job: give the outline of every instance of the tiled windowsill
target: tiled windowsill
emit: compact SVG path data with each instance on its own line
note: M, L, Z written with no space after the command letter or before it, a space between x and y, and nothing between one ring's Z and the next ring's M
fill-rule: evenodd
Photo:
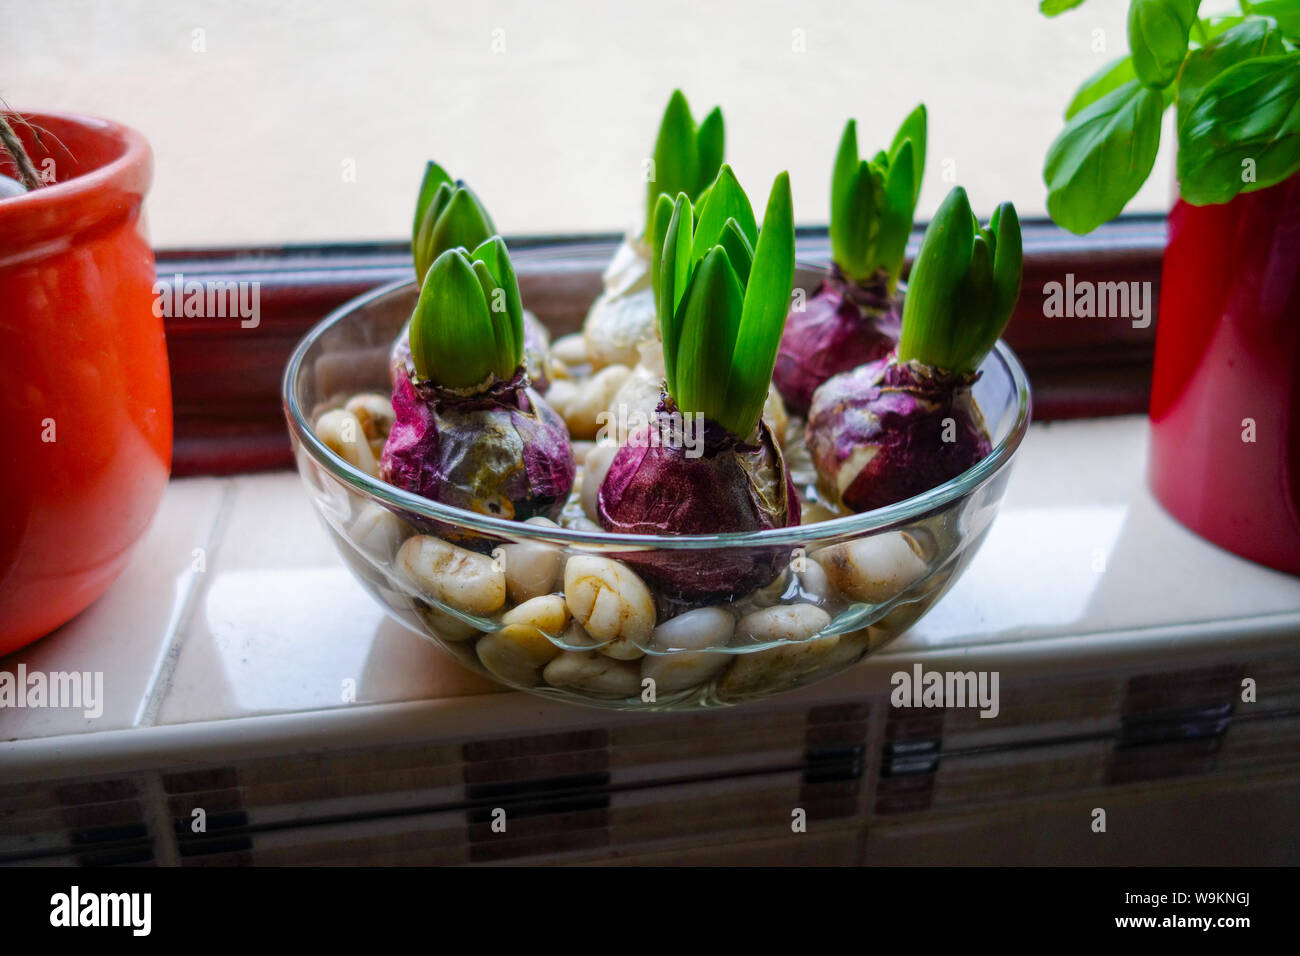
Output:
M451 740L661 717L600 713L510 692L473 673L385 616L348 574L318 523L294 473L174 480L151 531L122 578L96 605L50 637L0 663L0 670L104 672L105 707L97 720L69 710L0 710L0 778L13 782L315 749L407 740ZM832 680L750 708L781 708L798 701L840 700L888 689L888 674L920 658L936 669L951 661L1048 676L1098 671L1126 661L1177 659L1187 667L1231 648L1264 659L1293 646L1300 633L1300 582L1219 551L1182 528L1161 510L1144 487L1146 420L1122 418L1033 426L990 536L964 576L926 618L884 652ZM355 701L344 701L347 681L355 684Z

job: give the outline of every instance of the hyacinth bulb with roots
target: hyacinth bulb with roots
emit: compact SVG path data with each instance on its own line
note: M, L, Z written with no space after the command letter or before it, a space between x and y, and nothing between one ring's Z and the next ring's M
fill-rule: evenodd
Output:
M757 531L800 523L799 502L779 445L762 414L793 283L794 235L789 177L782 172L773 184L760 233L749 201L729 167L723 165L698 213L687 194L660 198L654 219L656 263L654 290L660 319L665 374L662 395L652 423L632 432L614 456L596 496L599 522L607 531L627 534L694 535ZM695 555L688 551L620 555L664 595L682 604L695 605L726 600L771 582L789 556L780 550L736 549L734 559L715 549Z
M971 392L979 367L1007 325L1019 294L1022 266L1022 242L1017 214L1009 202L999 206L984 229L974 216L963 188L953 188L928 227L911 273L898 348L887 357L833 377L815 391L805 434L822 493L833 502L856 513L882 507L916 496L956 477L988 455L992 446L984 420Z
M806 302L796 302L790 311L774 371L774 381L790 413L806 417L815 389L832 376L889 355L898 340L903 295L898 284L919 195L925 159L927 131L926 109L922 103L903 121L888 152L882 150L869 160L859 158L855 120L847 121L832 174L829 236L833 255L830 273Z

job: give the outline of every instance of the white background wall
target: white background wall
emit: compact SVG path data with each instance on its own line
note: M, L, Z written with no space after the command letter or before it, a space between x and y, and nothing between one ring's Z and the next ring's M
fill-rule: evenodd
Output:
M158 247L404 237L424 159L434 158L475 187L505 234L615 230L638 224L642 201L641 168L671 88L682 86L698 116L720 102L727 117L728 157L759 209L778 170L790 169L800 224L826 222L830 167L844 120L856 115L863 150L886 145L898 122L918 100L928 103L931 121L930 159L919 214L927 218L949 187L939 176L948 159L979 211L1011 198L1024 216L1044 213L1043 158L1073 91L1086 76L1125 49L1125 0L1093 0L1054 21L1041 16L1034 0L822 0L734 3L592 0L424 0L273 0L267 2L189 0L0 0L0 93L14 108L74 110L116 118L144 131L157 154L150 214L152 236ZM1130 210L1167 209L1172 190L1168 129L1156 170ZM355 163L355 182L344 181L347 161Z

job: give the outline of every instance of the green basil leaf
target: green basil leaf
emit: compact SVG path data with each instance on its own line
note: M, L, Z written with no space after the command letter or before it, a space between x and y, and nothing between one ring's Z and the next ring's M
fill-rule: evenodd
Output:
M1199 0L1131 0L1128 19L1128 39L1137 77L1147 86L1161 90L1173 82L1188 51L1189 34L1196 17Z
M1066 109L1065 119L1069 120L1084 108L1115 89L1136 78L1136 74L1131 56L1126 56L1110 62L1091 75L1082 85Z
M1182 198L1195 205L1226 202L1241 192L1252 192L1276 184L1300 170L1300 52L1250 59L1223 71L1206 85L1180 125L1177 167Z
M1048 189L1047 207L1052 219L1065 228L1082 235L1118 215L1150 174L1158 150L1164 101L1161 92L1145 87L1134 79L1102 97L1076 114L1048 149L1043 173Z
M1085 1L1083 0L1040 0L1040 12L1049 17L1054 17L1079 6Z
M1216 15L1202 21L1205 31L1205 35L1211 40L1248 19L1241 15Z
M1282 34L1292 41L1300 42L1300 0L1255 0L1249 5L1252 13L1273 18L1277 22Z
M1224 32L1205 46L1189 54L1178 76L1177 107L1180 124L1206 85L1225 70L1243 61L1262 56L1276 55L1284 52L1281 35L1274 20L1262 17L1248 19Z

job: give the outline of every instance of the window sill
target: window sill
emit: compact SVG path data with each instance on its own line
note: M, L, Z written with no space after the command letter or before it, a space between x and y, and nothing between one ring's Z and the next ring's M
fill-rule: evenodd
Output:
M293 473L174 480L153 529L125 574L100 602L54 635L0 663L0 671L103 670L107 705L98 720L59 710L0 710L0 808L41 781L109 778L163 769L163 790L212 787L243 800L250 817L278 827L284 816L392 814L407 804L446 808L472 802L474 748L525 748L546 739L562 764L566 748L604 753L600 792L633 791L684 778L736 780L736 774L807 775L816 740L848 735L861 777L838 818L845 827L977 809L991 798L977 787L964 791L938 771L923 804L889 789L890 740L920 732L949 773L989 749L994 765L1035 752L1056 762L1063 746L1079 760L1075 775L1057 779L1058 764L1027 762L1012 795L1032 807L1064 793L1194 776L1206 783L1300 769L1300 665L1296 657L1300 596L1294 579L1236 558L1194 537L1161 511L1144 487L1145 419L1126 417L1033 426L993 530L968 571L927 617L885 651L833 679L767 702L690 717L619 715L548 702L492 685L387 618L343 569ZM400 793L358 795L312 770L314 796L255 783L293 754L343 754L373 769L379 753L413 744L443 769ZM919 661L928 669L997 669L1002 676L1002 720L983 721L961 711L903 716L888 706L890 675ZM691 749L738 720L748 729L716 753ZM1128 756L1132 726L1162 735L1135 765ZM1243 675L1268 688L1257 705L1239 702ZM8 831L0 831L0 859L23 850ZM355 681L355 703L344 702L345 681ZM701 732L682 736L680 720L693 721Z

